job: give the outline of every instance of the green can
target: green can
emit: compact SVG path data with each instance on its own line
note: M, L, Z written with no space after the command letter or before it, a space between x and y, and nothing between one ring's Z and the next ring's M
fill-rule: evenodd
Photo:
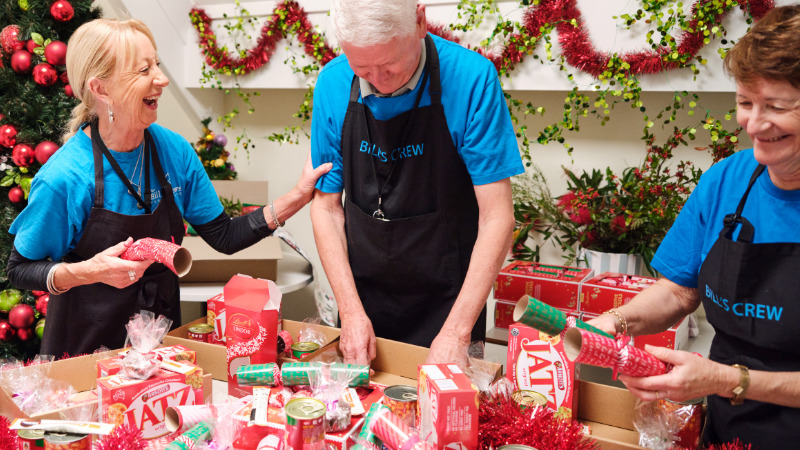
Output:
M299 342L291 345L292 354L295 359L302 359L306 355L314 352L320 348L319 344L311 342Z
M285 407L286 418L285 433L285 440L286 448L298 450L323 448L325 434L324 430L325 416L327 409L325 405L322 401L312 398L296 398L288 402Z
M285 362L281 369L281 378L284 386L303 385L310 385L310 372L323 370L323 365L318 362ZM330 370L333 376L338 376L343 373L350 378L349 387L369 386L369 366L365 365L347 364L335 363L330 365Z
M278 367L276 363L267 363L263 364L259 364L240 366L236 371L237 383L241 386L274 386L276 383L276 374L279 373Z

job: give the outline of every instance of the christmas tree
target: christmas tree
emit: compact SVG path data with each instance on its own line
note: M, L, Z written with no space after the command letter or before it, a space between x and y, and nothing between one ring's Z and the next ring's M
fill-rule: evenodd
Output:
M6 267L13 240L8 230L14 219L25 206L33 177L38 170L58 148L72 109L76 105L65 69L65 60L68 39L81 24L100 17L101 11L92 5L92 0L0 0L0 358L13 358L28 360L38 353L48 297L44 292L16 291L7 280Z
M227 144L227 139L225 135L221 133L216 134L208 128L211 118L206 118L201 122L203 125L203 134L194 145L195 151L203 164L204 168L210 179L215 180L232 180L237 178L237 173L234 167L228 160L230 153L224 149Z

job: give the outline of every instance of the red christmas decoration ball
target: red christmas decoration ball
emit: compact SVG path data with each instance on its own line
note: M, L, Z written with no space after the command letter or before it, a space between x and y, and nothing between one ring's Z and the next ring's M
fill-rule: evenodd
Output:
M43 316L46 316L47 312L47 308L49 301L49 293L40 296L37 298L35 306L37 311Z
M74 97L74 94L72 88L70 84L66 84L64 88L65 94L69 97Z
M67 71L65 69L59 76L61 82L65 84L69 84L69 80Z
M44 51L44 55L48 63L57 66L64 65L66 62L67 45L60 41L53 41L46 46Z
M37 298L48 293L47 291L33 290L30 292Z
M0 126L0 146L9 147L13 147L16 143L17 129L12 125L7 124Z
M17 50L11 57L11 67L16 73L22 74L30 72L32 65L32 54L25 50Z
M31 339L35 334L35 333L32 328L19 328L16 332L18 338L22 341L27 341Z
M25 144L18 144L13 147L12 154L12 159L15 164L20 167L26 167L33 163L35 156L35 152L33 148L29 145Z
M28 328L34 323L34 309L29 305L22 303L12 308L9 314L9 323L17 329Z
M9 25L4 27L0 33L0 45L5 52L10 55L19 50L23 49L25 46L25 42L19 39L20 29L18 25Z
M40 45L36 43L33 39L29 39L26 43L25 46L26 50L31 53L34 53L34 50L38 47L40 47Z
M40 85L47 86L51 86L57 82L58 78L58 74L55 68L51 64L45 63L41 63L36 65L33 71L33 77L35 82Z
M0 342L6 342L13 338L16 334L15 330L7 320L0 319Z
M72 6L68 1L64 0L58 0L51 4L50 12L54 19L61 22L66 22L72 19L74 15L74 10Z
M18 203L24 200L24 192L19 186L15 186L10 189L8 195L9 200L13 203Z
M50 157L58 150L59 146L55 143L51 141L43 141L37 145L34 151L36 160L41 164L45 164Z

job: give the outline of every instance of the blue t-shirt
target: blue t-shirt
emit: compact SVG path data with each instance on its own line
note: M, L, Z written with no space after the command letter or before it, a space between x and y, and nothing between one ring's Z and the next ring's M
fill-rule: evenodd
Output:
M27 259L40 260L49 257L58 261L78 244L88 220L95 196L94 162L91 139L81 130L64 144L48 161L34 177L28 205L13 222L9 232L16 235L14 243L18 252ZM153 123L148 129L153 137L167 181L171 184L177 205L185 219L191 224L204 224L214 219L222 213L223 207L197 155L189 143L180 135ZM125 215L140 215L144 213L111 166L104 157L104 208ZM142 147L130 152L118 152L108 149L135 186L141 182L140 190L144 190ZM154 211L161 199L160 184L150 163L151 204Z
M451 137L460 156L465 163L474 185L489 184L524 172L515 134L496 70L490 61L479 54L447 40L432 35L439 56L442 93L441 101ZM319 180L316 187L325 193L338 193L343 191L341 132L349 101L350 87L354 75L344 54L325 65L319 76L315 87L311 139L312 160L315 167L327 162L333 162L333 169ZM412 108L421 85L422 77L414 90L395 97L378 97L370 94L363 101L378 120L388 120ZM431 105L427 86L420 101L420 106Z
M697 287L697 281L701 264L716 241L722 228L725 215L735 213L737 206L758 163L750 149L741 151L716 164L703 174L697 186L659 247L652 263L654 268L671 281L683 286L693 288ZM758 178L748 196L742 215L753 224L755 231L753 243L799 243L800 237L800 190L786 191L775 187L766 169Z

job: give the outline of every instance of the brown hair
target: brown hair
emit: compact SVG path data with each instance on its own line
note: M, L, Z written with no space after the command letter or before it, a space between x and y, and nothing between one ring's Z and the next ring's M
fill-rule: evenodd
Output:
M91 78L110 79L117 68L136 57L135 37L138 32L145 35L156 49L155 42L151 32L144 23L136 19L120 21L115 19L96 19L80 26L69 39L66 61L67 71L74 96L82 102L72 110L72 117L68 124L68 129L62 137L64 143L76 133L83 123L89 122L98 115L93 94L89 91L87 83Z
M775 7L757 22L745 36L741 38L727 54L724 61L724 70L742 84L749 84L760 78L773 81L787 82L796 88L800 89L800 5Z

